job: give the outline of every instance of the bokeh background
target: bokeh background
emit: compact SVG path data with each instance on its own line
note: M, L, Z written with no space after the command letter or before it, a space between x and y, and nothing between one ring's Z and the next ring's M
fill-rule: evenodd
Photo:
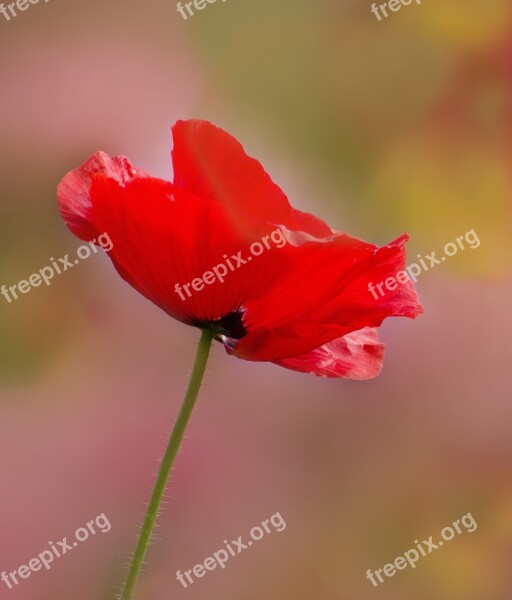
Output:
M360 600L509 600L512 583L512 414L511 323L512 3L508 0L423 0L378 23L367 0L221 0L184 22L171 0L88 2L53 0L33 6L8 23L0 15L0 284L11 285L81 245L64 227L57 210L54 190L61 177L98 149L128 155L134 164L160 177L171 178L169 126L179 118L207 118L232 133L259 159L297 207L317 214L336 228L382 245L407 230L409 258L437 250L474 227L482 244L478 249L461 252L417 281L426 314L416 320L388 320L381 330L388 351L382 376L368 383L326 380L228 357L220 346L215 347L203 390L172 478L166 506L140 587L140 600L199 599ZM101 513L107 514L113 530L94 537L11 591L0 583L0 598L19 600L110 600L123 578L160 457L185 388L199 333L171 320L121 281L104 255L96 256L11 304L0 298L0 570L11 571ZM279 510L288 525L184 590L176 580L176 569L186 570ZM365 577L367 568L377 569L470 511L479 526L374 589Z

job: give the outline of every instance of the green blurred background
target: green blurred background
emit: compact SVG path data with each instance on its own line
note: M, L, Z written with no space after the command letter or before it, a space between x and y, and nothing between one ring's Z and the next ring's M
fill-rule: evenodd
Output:
M198 599L361 600L509 600L512 581L511 317L512 3L508 0L425 0L377 22L366 0L229 0L211 5L184 22L171 1L50 2L37 4L8 23L0 17L0 224L0 284L11 285L81 245L62 225L54 193L60 178L98 149L127 155L137 167L170 179L170 125L179 118L207 118L232 133L261 161L295 206L321 216L333 227L382 245L407 230L409 260L437 249L474 228L482 245L460 253L421 277L417 284L426 313L416 321L390 319L381 330L388 349L382 376L370 382L329 381L228 357L219 345L215 348L203 391L172 479L167 502L140 588L140 600ZM110 599L123 576L171 423L178 411L198 337L197 332L171 320L121 281L105 256L97 255L11 304L0 298L0 570L11 571L103 511L113 530L90 540L11 591L0 586L0 597L16 600ZM288 525L185 590L175 579L176 569L186 570L279 510ZM366 579L366 569L377 569L470 511L480 526L473 534L464 534L375 589Z

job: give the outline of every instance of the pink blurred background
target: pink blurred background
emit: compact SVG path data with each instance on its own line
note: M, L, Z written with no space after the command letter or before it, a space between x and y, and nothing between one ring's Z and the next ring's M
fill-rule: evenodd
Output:
M173 2L51 2L35 5L8 23L0 17L0 185L0 284L11 285L81 245L67 231L58 214L54 190L61 177L98 149L127 155L137 167L170 179L170 125L179 118L206 118L231 132L259 159L297 207L313 212L336 228L382 245L408 230L411 261L475 228L482 245L457 255L417 281L426 314L416 320L388 320L381 331L388 350L382 376L368 383L326 380L230 358L216 345L202 393L170 484L165 508L137 598L347 600L509 600L512 552L511 323L512 4L509 0L413 3L380 24L361 0L271 1L228 0L182 21ZM199 332L174 322L121 281L105 256L97 255L11 304L0 298L0 572L15 569L103 512L111 520L112 531L95 536L10 591L0 582L0 597L16 600L111 599L123 579L161 455L183 395ZM464 534L375 589L366 578L367 568L378 569L470 511L479 529ZM184 590L174 574L194 566L277 511L288 525Z

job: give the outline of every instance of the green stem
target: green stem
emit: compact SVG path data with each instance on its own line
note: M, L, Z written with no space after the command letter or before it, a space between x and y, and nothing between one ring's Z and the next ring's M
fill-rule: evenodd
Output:
M131 600L137 581L150 541L155 522L158 515L171 470L177 454L198 395L205 370L214 333L204 329L202 332L189 383L181 409L172 431L166 450L161 463L154 488L131 564L130 569L120 600Z

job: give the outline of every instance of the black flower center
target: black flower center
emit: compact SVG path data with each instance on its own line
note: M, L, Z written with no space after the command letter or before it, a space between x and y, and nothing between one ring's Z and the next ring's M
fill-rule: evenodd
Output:
M221 342L232 349L236 346L236 342L243 338L248 332L243 322L243 317L246 309L241 308L217 319L213 320L196 320L191 324L202 329L208 329L214 333L214 339Z

